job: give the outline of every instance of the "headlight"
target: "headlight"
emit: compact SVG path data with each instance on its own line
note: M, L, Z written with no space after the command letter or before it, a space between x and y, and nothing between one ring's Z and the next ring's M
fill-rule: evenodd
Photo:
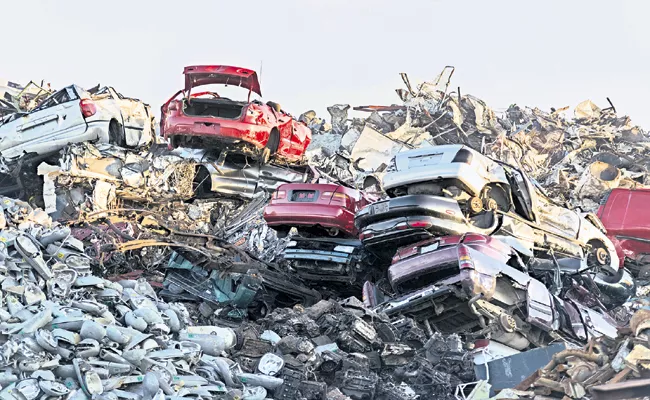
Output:
M297 242L295 241L290 241L287 243L287 247L291 247L296 246Z
M338 245L340 246L336 246L334 249L335 252L342 252L347 253L349 254L354 252L355 248L356 247L350 246L346 246Z

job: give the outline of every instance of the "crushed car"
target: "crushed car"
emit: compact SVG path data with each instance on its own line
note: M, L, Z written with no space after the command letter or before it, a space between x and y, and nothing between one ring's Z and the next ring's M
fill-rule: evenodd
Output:
M434 236L475 232L499 237L527 257L537 256L548 257L549 252L564 257L588 258L591 264L598 265L605 273L616 274L621 266L616 251L603 226L594 214L581 214L556 203L547 197L542 188L521 170L490 158L464 145L443 145L402 152L395 156L383 178L383 187L391 199L374 203L356 214L355 223L360 232L360 239L368 246L383 249L388 242L392 248Z
M337 184L313 183L298 184L294 183L278 187L264 211L264 217L268 225L278 232L279 236L286 236L292 227L296 227L302 235L318 236L324 233L328 236L335 237L357 237L358 233L354 224L354 214L373 201L360 191Z
M646 212L650 200L650 189L635 189L615 188L607 193L602 199L597 214L607 230L608 236L614 244L619 256L626 266L640 278L650 278L650 213Z
M532 277L516 251L496 238L474 233L469 233L461 236L447 236L429 240L398 250L388 272L388 288L381 289L379 284L365 282L363 290L363 304L391 317L404 316L413 318L424 326L431 336L434 332L464 334L470 339L489 338L518 350L544 345L556 339L580 343L590 338L604 335L612 339L617 336L617 324L597 298L567 273L553 294L542 281ZM383 292L393 292L392 297Z
M135 146L144 144L151 140L151 116L134 117L131 109L146 113L147 107L134 100L117 99L98 91L98 97L76 85L70 85L58 91L42 101L37 107L28 112L19 112L4 116L0 122L0 167L4 172L8 172L9 166L14 164L25 155L46 157L60 150L69 144L90 141ZM131 106L122 106L122 101L128 101ZM115 93L111 88L111 93Z
M354 214L371 202L371 198L360 191L337 184L329 183L310 183L300 184L294 183L283 185L277 188L264 210L264 218L267 224L276 231L279 237L286 237L292 228L296 228L298 235L293 236L280 256L278 261L291 273L295 273L303 279L316 285L326 284L331 287L335 286L337 291L352 295L358 294L352 285L367 279L368 266L372 257L363 247L354 224Z
M251 100L251 93L261 96L261 89L256 71L244 68L219 65L207 65L203 66L189 66L184 68L185 87L172 96L161 108L161 136L169 140L172 147L187 147L233 149L255 156L265 163L272 158L294 163L302 162L305 151L311 140L311 130L302 122L297 121L289 114L282 110L279 104L272 102L263 103L258 100ZM203 85L236 85L249 91L246 101L234 100L221 96L215 92L192 93L193 89Z
M223 151L215 153L197 149L176 149L173 154L179 154L186 158L191 158L198 162L194 179L195 191L198 196L208 196L212 193L217 193L250 199L268 193L273 193L282 186L291 182L301 183L310 181L313 177L312 171L308 168L290 168L279 165L262 163L258 160L249 156L236 152Z

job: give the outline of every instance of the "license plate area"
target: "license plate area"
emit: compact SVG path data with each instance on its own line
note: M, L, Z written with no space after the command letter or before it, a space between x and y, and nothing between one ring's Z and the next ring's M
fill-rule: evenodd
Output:
M318 196L318 195L317 191L309 190L295 190L297 191L293 191L291 197L291 201L296 202L313 202L317 200Z
M421 247L420 250L420 254L426 254L431 252L437 250L439 246L439 242L436 242L429 245Z
M387 212L389 209L389 202L382 202L371 205L371 213L373 214L377 214Z
M438 164L441 161L443 154L430 154L428 155L418 156L409 158L409 168L415 168L429 166Z

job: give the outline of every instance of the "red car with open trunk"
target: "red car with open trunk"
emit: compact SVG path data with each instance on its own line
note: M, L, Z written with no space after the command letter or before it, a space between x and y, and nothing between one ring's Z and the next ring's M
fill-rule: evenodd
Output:
M189 66L184 69L185 87L169 99L161 108L161 135L168 140L173 147L185 147L204 148L209 147L233 149L258 156L265 163L272 157L294 163L302 161L305 151L311 140L311 130L303 123L298 121L282 110L279 104L271 102L263 103L257 100L251 100L251 94L261 95L260 84L256 72L245 68L215 65L216 66ZM248 90L248 98L243 102L224 97L215 92L192 92L196 87L215 84L238 86Z
M297 227L301 233L309 233L315 231L325 231L331 236L357 237L358 233L354 225L354 216L356 212L371 202L364 194L359 191L336 184L285 184L277 188L269 204L264 211L264 218L269 226L278 231L279 236L284 236L293 227Z

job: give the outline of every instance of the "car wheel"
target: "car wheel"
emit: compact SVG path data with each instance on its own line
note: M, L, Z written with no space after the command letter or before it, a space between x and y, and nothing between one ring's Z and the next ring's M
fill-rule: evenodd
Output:
M610 271L602 267L608 266L611 262L611 256L605 245L601 241L597 240L592 240L587 243L591 246L589 254L587 256L587 262L589 266L594 266L597 270L597 274L612 275Z
M121 147L125 147L125 142L124 131L121 125L115 120L111 120L109 124L109 143Z

